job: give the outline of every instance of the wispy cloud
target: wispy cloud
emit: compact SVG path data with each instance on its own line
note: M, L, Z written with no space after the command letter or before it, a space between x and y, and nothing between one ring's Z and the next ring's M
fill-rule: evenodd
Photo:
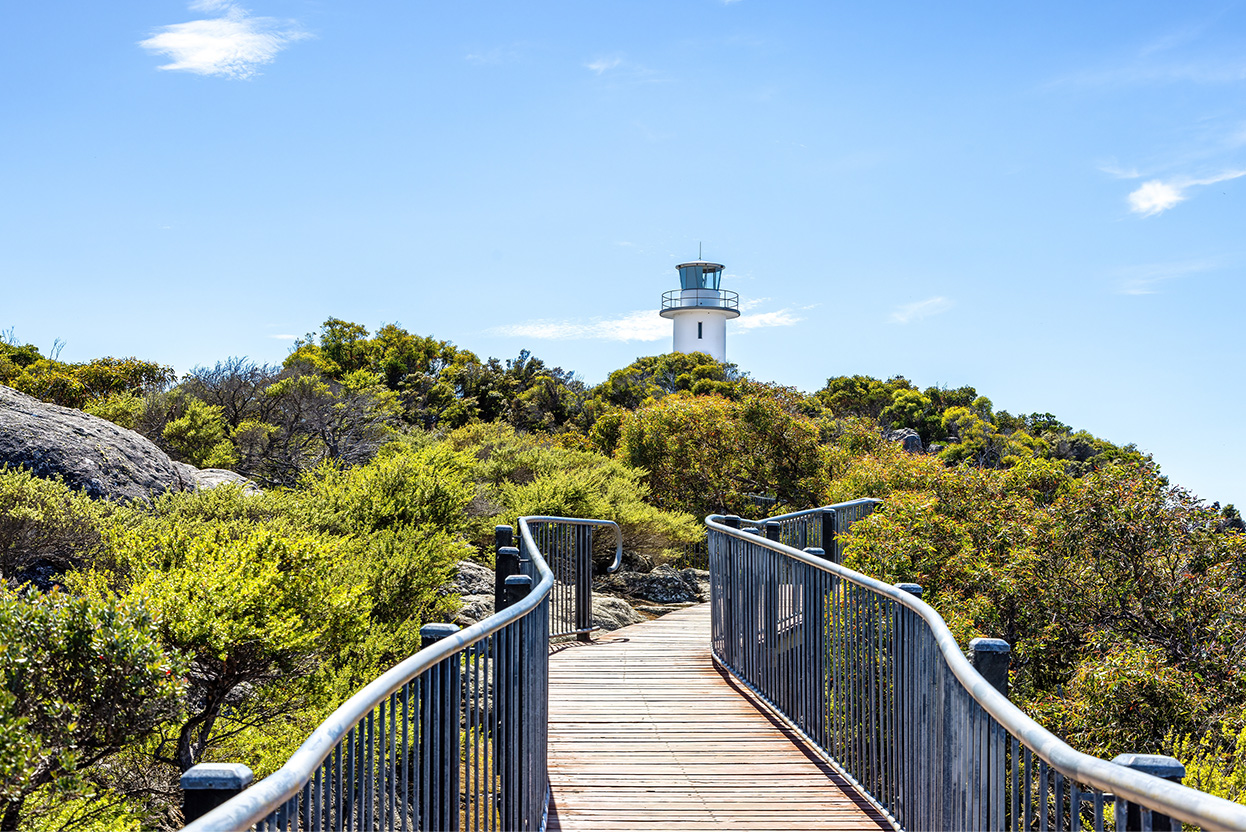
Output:
M266 337L271 339L282 340L296 340L299 336L292 334L271 334Z
M513 61L520 57L524 44L516 43L506 47L496 47L487 50L466 54L465 58L468 62L483 65L499 65Z
M1149 264L1127 267L1116 272L1118 280L1117 293L1129 295L1146 295L1159 293L1162 284L1175 279L1185 278L1198 273L1213 270L1221 264L1213 259L1181 262Z
M623 62L621 58L617 57L602 58L598 58L591 62L584 64L586 68L600 75L607 71L621 66Z
M924 300L899 306L893 310L890 319L893 323L905 324L945 312L955 304L941 295Z
M1130 210L1144 216L1154 216L1170 209L1188 198L1185 192L1192 187L1210 185L1246 176L1246 170L1230 170L1217 175L1199 179L1189 178L1177 178L1166 181L1156 179L1145 182L1128 196Z
M652 310L639 310L614 318L594 318L586 320L573 320L541 319L491 328L488 332L493 335L532 338L549 340L655 341L670 337L672 325Z
M585 320L549 319L535 320L491 328L488 333L496 336L529 338L547 340L588 340L653 342L671 338L672 326L671 321L661 318L655 310L639 310L612 318L593 318ZM762 328L792 326L803 320L791 308L767 312L743 314L729 325L735 329L749 331Z
M1142 175L1137 168L1126 168L1119 166L1114 163L1105 163L1098 166L1100 171L1116 178L1123 179L1133 179L1140 178Z
M741 329L749 330L768 327L793 326L804 319L797 316L789 308L775 311L750 314L744 314L735 322L735 326Z
M273 18L252 16L250 12L230 0L200 0L190 4L191 10L219 14L219 16L161 27L150 37L138 43L149 52L169 58L169 63L158 66L160 70L188 72L201 75L214 75L237 79L249 78L257 74L259 67L275 60L276 55L294 41L310 37L292 21L280 21Z

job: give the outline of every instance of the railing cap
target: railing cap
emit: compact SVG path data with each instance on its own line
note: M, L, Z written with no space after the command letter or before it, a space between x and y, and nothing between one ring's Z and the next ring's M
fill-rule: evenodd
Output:
M431 623L423 625L420 629L421 638L425 645L435 642L454 635L460 631L460 627L450 623Z
M1165 779L1179 781L1185 777L1186 769L1181 762L1170 756L1151 754L1125 753L1116 756L1111 762L1118 765Z
M246 788L254 779L253 771L243 763L201 763L192 767L181 775L180 782L182 790L240 790Z
M985 638L979 637L971 640L968 645L971 652L992 653L1011 653L1011 648L1008 642L1002 639L994 638Z

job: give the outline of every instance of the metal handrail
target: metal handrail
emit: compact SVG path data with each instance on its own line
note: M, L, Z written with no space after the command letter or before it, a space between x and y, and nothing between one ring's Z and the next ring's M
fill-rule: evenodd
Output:
M1079 752L1056 737L1014 705L971 666L941 616L932 607L907 592L817 556L724 524L722 515L707 516L706 525L712 531L751 546L757 546L871 592L916 614L929 630L945 663L966 693L1008 734L1058 773L1117 797L1118 828L1124 829L1120 798L1147 810L1144 829L1152 811L1207 829L1246 830L1246 806ZM715 658L786 717L793 717L718 652L716 641ZM1096 795L1096 807L1101 811L1105 794ZM887 809L886 796L870 795ZM726 602L715 598L715 613ZM1046 817L1047 799L1044 792L1042 813ZM717 580L711 584L715 589L722 585Z
M528 534L526 540L535 547L528 524L535 523L556 523L564 526L609 527L614 531L615 539L615 558L607 568L607 572L612 573L618 570L621 566L623 553L623 537L621 529L617 522L606 520L582 518L569 518L549 516L525 516L518 519L522 537L526 530Z
M541 607L554 586L556 578L533 541L525 521L558 518L519 518L520 533L529 545L528 552L538 580L529 593L514 604L479 622L442 639L402 661L362 688L343 703L321 724L278 770L185 827L182 832L232 832L260 824L302 792L328 758L353 728L411 681L464 650L501 631Z
M555 577L555 584L550 596L550 639L574 635L586 641L594 630L592 611L592 552L594 527L612 528L615 538L615 554L613 562L607 567L607 572L616 572L622 563L623 539L620 527L613 521L579 518L561 518L546 516L520 517L521 546L541 549Z

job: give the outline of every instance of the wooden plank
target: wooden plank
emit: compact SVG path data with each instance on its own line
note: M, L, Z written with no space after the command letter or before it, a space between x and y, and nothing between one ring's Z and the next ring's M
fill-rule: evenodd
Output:
M550 659L549 765L552 796L549 824L550 832L612 832L616 830L745 830L759 832L787 830L890 830L884 817L816 753L801 745L716 668L709 653L709 605L700 605L604 635L589 644L578 643L557 649Z

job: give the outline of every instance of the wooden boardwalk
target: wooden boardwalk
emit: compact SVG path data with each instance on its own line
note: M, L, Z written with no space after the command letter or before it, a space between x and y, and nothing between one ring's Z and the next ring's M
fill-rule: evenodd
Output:
M709 607L703 604L600 636L594 643L569 645L550 657L549 763L552 797L549 830L571 832L602 830L835 830L892 829L883 817L814 752L804 746L741 687L713 665L709 649Z

